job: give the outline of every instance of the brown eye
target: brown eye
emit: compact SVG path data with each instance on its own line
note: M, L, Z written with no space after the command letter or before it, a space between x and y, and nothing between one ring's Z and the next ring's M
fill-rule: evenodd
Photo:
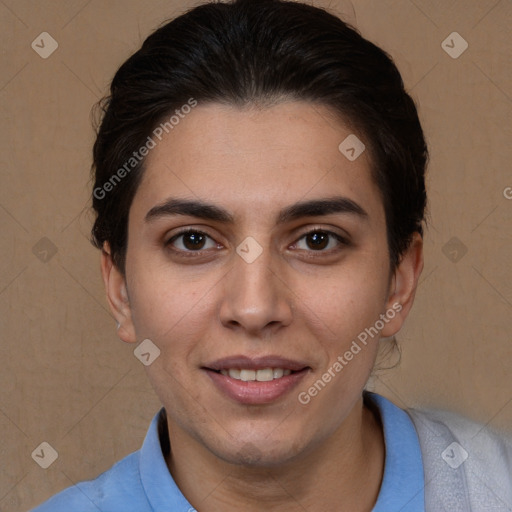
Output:
M326 249L324 248L328 246L329 239L329 235L327 233L319 232L313 232L306 235L306 242L309 248L316 250Z
M338 248L342 245L349 245L349 243L341 236L336 233L317 229L304 234L295 245L300 249L319 252L329 252L329 250Z
M192 252L210 248L216 247L215 243L209 236L202 232L194 230L188 230L177 234L170 239L165 245L171 245L176 250L186 252ZM207 245L209 241L210 246Z
M199 233L188 233L183 236L183 244L186 248L191 250L202 249L205 243L205 236Z

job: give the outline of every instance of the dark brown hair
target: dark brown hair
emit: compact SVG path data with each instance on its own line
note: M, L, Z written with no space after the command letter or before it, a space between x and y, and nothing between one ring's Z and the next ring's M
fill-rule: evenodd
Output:
M381 193L385 212L391 269L397 265L414 232L421 233L426 205L425 174L428 151L414 102L405 90L400 73L387 53L361 36L355 29L323 9L296 2L277 0L236 0L228 3L209 3L201 5L165 24L148 37L138 51L122 64L112 80L109 96L100 103L103 115L93 150L94 191L93 202L96 218L92 231L92 241L99 248L108 240L115 264L124 272L128 232L128 213L144 169L144 160L140 152L157 126L193 100L199 104L215 102L243 107L253 104L268 106L284 100L296 100L324 105L359 131L371 153L373 177Z

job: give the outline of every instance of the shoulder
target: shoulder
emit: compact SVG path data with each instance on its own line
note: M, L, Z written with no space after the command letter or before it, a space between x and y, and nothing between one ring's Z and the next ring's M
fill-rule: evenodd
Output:
M139 450L129 455L114 465L95 479L78 483L60 492L30 512L67 512L71 511L90 512L122 510L126 512L145 512L151 510L140 482L139 465Z
M492 461L492 465L501 464L502 469L508 469L510 475L512 472L512 435L470 419L462 415L449 411L437 409L408 409L407 412L412 419L420 438L426 445L443 446L447 441L458 443L461 448L465 448L467 455L459 449L463 461L472 459L483 465L488 464ZM450 452L444 455L448 459L453 454Z
M485 510L503 511L512 509L512 438L509 433L502 432L453 412L437 409L407 409L418 433L424 463L426 500L436 504L428 510L442 510L441 506L448 510L480 510L485 506Z

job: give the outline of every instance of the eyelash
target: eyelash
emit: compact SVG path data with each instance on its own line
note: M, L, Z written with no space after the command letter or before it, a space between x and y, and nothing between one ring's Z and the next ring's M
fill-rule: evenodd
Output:
M190 250L176 249L171 247L173 243L174 242L181 237L188 234L196 234L201 235L213 240L207 233L196 229L189 228L181 231L174 235L164 244L166 247L170 247L173 252L179 253L185 257L195 257L202 256L202 252L209 249ZM349 246L350 242L344 237L334 232L323 229L315 228L302 234L293 245L296 245L299 241L304 239L309 235L321 233L335 239L342 246ZM330 253L339 250L339 247L334 249L324 250L325 249L317 250L309 249L308 252L315 253Z

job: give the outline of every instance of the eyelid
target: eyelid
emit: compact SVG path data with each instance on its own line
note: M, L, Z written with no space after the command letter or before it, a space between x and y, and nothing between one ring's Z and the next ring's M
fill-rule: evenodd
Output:
M326 233L331 234L334 236L336 236L345 240L348 242L350 240L350 236L349 233L344 230L340 228L336 228L338 229L338 231L330 227L323 227L319 225L320 226L315 226L304 233L303 232L303 236L311 233L318 232L322 232Z

